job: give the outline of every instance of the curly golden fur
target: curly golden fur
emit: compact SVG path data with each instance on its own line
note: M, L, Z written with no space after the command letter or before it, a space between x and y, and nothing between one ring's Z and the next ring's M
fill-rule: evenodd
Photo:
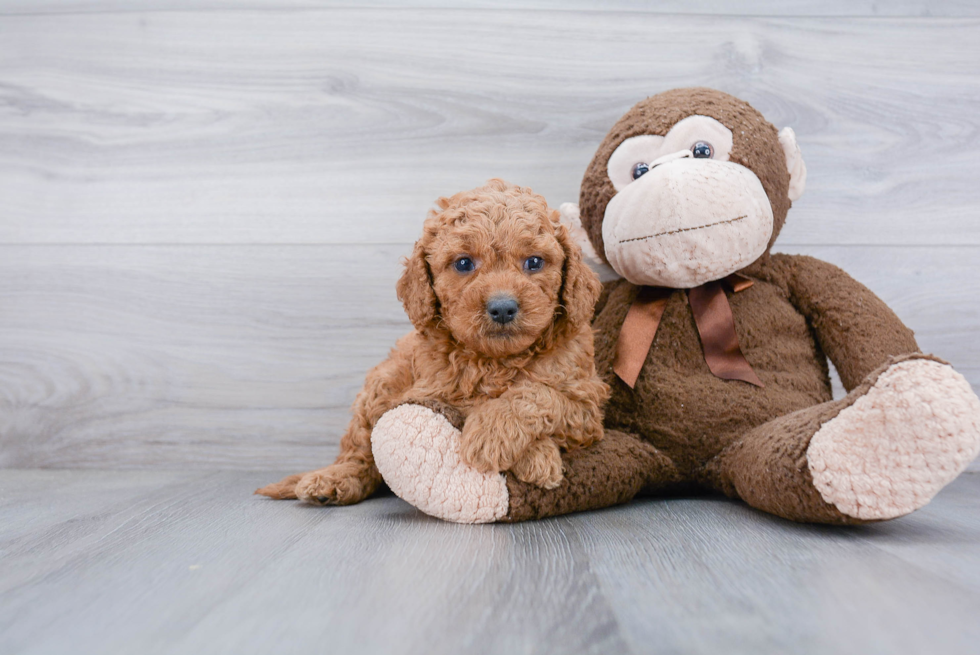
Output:
M590 319L601 288L595 275L583 262L580 250L542 196L494 178L482 187L437 200L438 210L431 211L396 288L415 330L398 341L387 359L369 372L364 386L354 402L352 420L341 442L341 451L333 466L292 476L255 492L274 498L298 498L317 504L352 504L367 498L382 482L371 453L371 429L386 411L408 402L448 406L445 413L463 419L460 448L463 461L483 472L508 470L523 481L551 489L562 480L561 450L587 446L602 438L602 407L610 390L596 375ZM492 319L488 302L496 297L517 300L518 311L508 323ZM533 257L544 260L538 271L529 263Z

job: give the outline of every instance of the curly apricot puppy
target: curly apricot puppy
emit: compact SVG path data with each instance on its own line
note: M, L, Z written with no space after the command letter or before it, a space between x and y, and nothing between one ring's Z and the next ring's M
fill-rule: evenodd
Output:
M551 489L563 479L560 450L587 446L603 437L601 408L610 390L596 375L590 318L601 287L594 273L583 263L581 252L546 201L529 190L494 179L482 187L438 200L439 211L432 209L396 289L415 330L398 341L388 359L370 371L353 407L353 418L341 442L341 451L335 463L327 468L291 476L255 492L275 499L297 498L317 504L352 504L368 498L382 481L371 452L371 430L383 413L409 401L437 408L462 427L460 459L482 472L509 471L523 481Z

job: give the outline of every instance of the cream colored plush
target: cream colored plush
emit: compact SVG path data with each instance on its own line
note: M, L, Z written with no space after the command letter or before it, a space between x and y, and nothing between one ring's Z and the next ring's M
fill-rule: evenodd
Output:
M746 167L730 162L685 157L672 160L655 167L617 193L608 203L602 227L606 258L611 266L633 284L679 288L691 288L722 277L755 261L766 251L772 233L773 212L765 191L757 176Z
M794 202L800 198L804 192L807 172L800 148L797 143L795 132L791 127L784 127L779 133L779 141L786 157L787 167L790 174L790 182L788 190L788 197Z
M949 365L930 360L916 359L897 364L882 373L868 393L827 423L813 436L807 451L807 461L814 483L824 500L850 516L864 520L887 519L904 515L927 504L935 494L964 470L980 451L980 402L967 381Z
M459 432L444 416L419 405L406 404L389 411L379 419L372 433L372 449L375 463L387 484L396 495L425 513L444 520L462 523L484 523L496 521L506 515L508 508L508 492L504 476L498 473L481 473L463 464L459 458Z

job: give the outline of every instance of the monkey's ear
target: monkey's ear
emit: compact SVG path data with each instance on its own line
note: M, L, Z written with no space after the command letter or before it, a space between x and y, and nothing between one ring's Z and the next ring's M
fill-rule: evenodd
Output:
M559 302L564 309L565 316L561 320L567 321L573 328L590 324L595 306L602 289L601 283L596 275L583 260L582 250L573 240L565 224L558 224L555 229L556 237L563 249L565 258L563 269L563 276Z
M581 222L578 204L566 202L560 206L561 223L565 225L572 240L581 248L583 260L598 276L602 283L622 278L617 272L599 256L591 242Z
M795 201L801 197L804 191L807 173L805 164L793 129L785 126L779 133L779 141L785 154L787 167L790 177L788 195L791 201Z
M397 297L402 303L409 318L417 330L423 332L435 324L438 311L438 300L433 289L431 274L426 258L424 238L415 243L412 254L405 260L405 270L396 286Z

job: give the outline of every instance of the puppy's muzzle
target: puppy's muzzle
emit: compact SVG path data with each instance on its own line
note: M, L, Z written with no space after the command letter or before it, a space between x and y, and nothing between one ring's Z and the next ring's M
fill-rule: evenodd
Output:
M486 312L494 322L503 325L509 323L515 319L519 311L519 303L515 298L509 295L495 295L489 299L486 305Z

